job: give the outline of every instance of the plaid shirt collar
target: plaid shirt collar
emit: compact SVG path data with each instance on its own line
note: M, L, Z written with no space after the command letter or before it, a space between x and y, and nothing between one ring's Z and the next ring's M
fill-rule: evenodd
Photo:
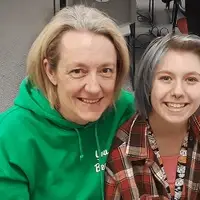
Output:
M153 164L153 160L155 160L155 155L149 146L147 139L147 123L139 114L135 114L131 120L132 120L132 122L126 143L127 147L126 148L126 154L129 159L129 160L133 161L142 160L148 160L150 165L152 162ZM191 136L200 141L200 117L193 115L190 119L190 124L191 130L190 132ZM131 133L137 133L135 134L129 134Z

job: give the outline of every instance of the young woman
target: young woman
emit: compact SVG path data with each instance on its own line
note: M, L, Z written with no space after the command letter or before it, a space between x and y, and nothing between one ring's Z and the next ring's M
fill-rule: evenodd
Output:
M200 105L200 38L196 36L175 35L175 36L168 35L152 42L146 50L136 71L135 84L135 93L137 113L121 126L116 136L111 150L109 155L106 173L106 200L113 200L122 199L126 200L151 199L196 200L200 199L200 118L196 113Z
M120 90L129 70L129 57L126 43L118 28L112 20L102 13L95 9L82 6L75 6L62 9L42 31L32 46L27 59L27 77L22 83L19 90L19 94L14 101L14 105L6 111L0 115L0 200L85 200L91 199L100 200L104 198L104 174L105 164L112 140L119 126L133 114L133 94Z

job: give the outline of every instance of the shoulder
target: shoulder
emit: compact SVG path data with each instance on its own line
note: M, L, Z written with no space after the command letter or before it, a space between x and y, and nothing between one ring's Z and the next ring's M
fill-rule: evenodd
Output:
M15 106L13 106L11 107L5 111L0 114L0 128L1 132L4 128L5 126L6 128L8 124L9 126L7 127L11 127L12 124L16 124L18 121L18 124L20 120L19 115L20 111L19 113L19 108Z
M28 137L28 133L31 126L33 126L33 125L32 121L34 120L33 113L27 110L25 110L17 106L12 106L12 107L8 109L4 112L0 114L0 138L1 140L7 138L10 140L11 137L13 141L19 140L21 136L22 136L24 140L27 135Z
M125 90L122 90L117 101L115 103L115 107L119 113L119 110L122 110L127 109L131 111L133 113L134 110L135 112L135 99L134 94L135 93L131 92Z
M137 114L132 115L127 121L126 121L121 125L117 132L114 140L113 145L112 147L115 148L117 148L124 143L127 143L129 137L131 133L131 128L134 123L136 118L137 118Z
M126 90L122 89L119 96L118 101L117 99L116 103L122 103L120 102L128 103L132 103L133 104L135 100L134 93L135 92L130 92Z
M21 168L23 168L23 170L28 171L34 164L35 153L32 152L36 149L34 149L36 143L35 142L36 140L32 131L32 130L36 130L38 129L34 127L34 123L32 124L31 118L30 118L28 113L24 110L16 106L13 106L13 107L9 109L3 113L0 114L0 168L3 170L11 170L13 169L11 165L8 164L12 161L13 166L17 166ZM29 159L29 162L27 162L27 159ZM8 167L10 166L11 168Z
M131 132L131 127L135 120L136 116L137 115L132 115L132 117L127 120L118 130L116 134L112 143L112 144L107 162L107 165L110 170L115 173L116 167L117 166L118 170L119 168L118 164L121 162L126 163L127 155L127 148L130 146L128 145L129 141ZM123 168L122 167L120 171L122 171L125 169Z
M135 99L134 94L133 92L129 92L125 90L122 90L118 100L117 99L115 107L117 109L115 110L117 115L119 115L121 112L121 117L122 115L119 125L120 126L126 121L136 112L135 105Z

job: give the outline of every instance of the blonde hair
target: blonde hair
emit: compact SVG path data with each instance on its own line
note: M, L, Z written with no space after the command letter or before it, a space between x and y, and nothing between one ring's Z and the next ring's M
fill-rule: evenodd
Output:
M27 60L27 74L32 84L42 90L42 91L49 101L52 107L55 107L58 100L56 88L51 82L47 76L44 69L43 62L45 58L47 58L52 68L56 70L60 55L59 48L60 42L63 35L65 33L72 30L79 31L85 30L96 34L100 34L110 39L115 47L117 54L117 75L115 89L114 99L118 98L119 94L129 70L130 61L127 47L126 42L123 36L120 32L118 27L115 22L104 13L94 8L90 8L83 5L76 5L72 7L67 7L58 12L46 26L39 35L33 44L29 52Z

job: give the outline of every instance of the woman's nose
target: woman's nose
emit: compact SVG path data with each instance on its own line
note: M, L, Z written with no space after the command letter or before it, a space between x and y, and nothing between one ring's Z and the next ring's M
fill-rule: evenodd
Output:
M95 93L99 93L101 91L101 87L99 82L98 79L97 75L92 75L88 77L87 78L85 86L85 89L87 92L95 94Z
M183 83L179 82L178 82L174 84L172 91L172 95L177 98L179 98L183 96L184 96L184 88Z

